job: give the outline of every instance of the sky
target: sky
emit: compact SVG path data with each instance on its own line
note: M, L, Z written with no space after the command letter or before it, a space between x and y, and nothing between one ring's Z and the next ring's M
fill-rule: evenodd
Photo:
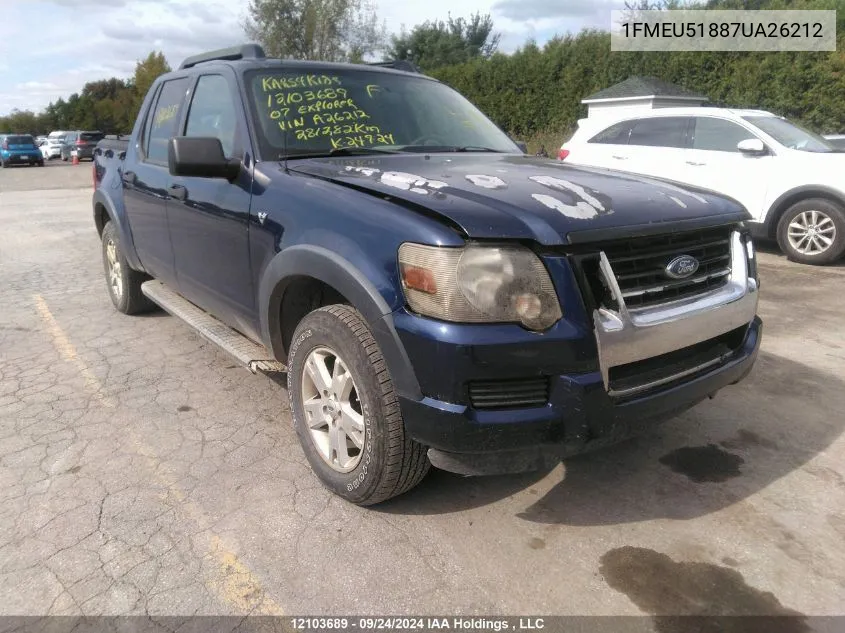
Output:
M40 111L51 101L80 91L86 82L113 77L127 78L133 74L136 62L155 50L161 50L174 68L186 57L204 51L235 45L246 41L241 25L246 14L247 0L0 0L0 13L3 17L3 34L0 38L0 117L15 109ZM398 33L403 25L409 29L425 20L444 19L451 13L453 17L467 17L474 12L491 13L496 31L502 34L499 50L510 53L531 37L541 45L558 33L576 32L587 27L609 27L611 9L621 8L622 0L375 0L377 15L385 21L389 33Z

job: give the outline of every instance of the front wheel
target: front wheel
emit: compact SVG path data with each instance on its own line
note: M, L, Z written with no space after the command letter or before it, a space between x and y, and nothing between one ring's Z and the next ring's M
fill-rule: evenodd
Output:
M823 265L833 263L845 253L845 212L841 206L827 199L815 198L801 201L790 207L780 219L777 229L777 239L780 247L786 254L790 260L813 265Z
M288 357L288 393L294 425L300 442L313 471L329 490L355 504L365 506L381 502L410 490L424 478L430 467L425 448L408 437L390 375L378 345L359 312L349 306L337 304L321 308L307 315L295 329Z
M130 268L122 252L119 238L115 225L109 221L103 229L102 238L102 255L109 295L116 309L121 312L128 315L135 314L153 309L154 305L141 291L141 284L148 278L143 274Z

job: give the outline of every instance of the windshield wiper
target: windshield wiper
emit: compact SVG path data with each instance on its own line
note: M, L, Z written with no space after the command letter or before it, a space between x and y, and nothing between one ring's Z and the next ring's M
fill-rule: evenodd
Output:
M341 156L353 156L379 154L395 154L399 151L384 148L372 147L344 147L324 151L296 153L287 155L287 159L310 158L315 158ZM284 160L285 156L280 154L279 160Z
M503 153L502 151L491 148L480 146L458 146L454 147L452 151L459 152L482 152L499 153Z
M500 150L481 146L476 146L430 145L405 145L398 149L403 152L426 153L457 152L479 152L504 153Z

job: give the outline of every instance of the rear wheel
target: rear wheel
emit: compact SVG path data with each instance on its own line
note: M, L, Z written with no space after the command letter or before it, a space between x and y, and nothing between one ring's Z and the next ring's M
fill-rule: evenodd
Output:
M838 260L845 252L845 212L841 206L827 199L815 198L801 201L790 207L779 220L777 231L777 237L780 248L786 253L789 259L802 263L816 265L825 265Z
M376 504L410 490L422 480L430 467L425 447L408 438L390 375L378 346L359 312L349 306L337 304L321 308L307 315L295 329L288 359L288 395L295 428L300 442L313 471L329 490L351 502L363 506Z
M130 315L154 309L154 305L141 291L141 284L148 279L144 274L130 268L122 252L116 228L112 222L108 222L102 232L102 253L106 279L110 297L116 309L122 313Z

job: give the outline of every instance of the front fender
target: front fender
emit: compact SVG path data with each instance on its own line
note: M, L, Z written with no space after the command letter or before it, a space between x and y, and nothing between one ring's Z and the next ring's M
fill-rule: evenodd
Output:
M803 185L794 187L783 193L770 205L763 222L763 231L765 237L773 239L776 237L777 225L783 213L793 204L802 199L816 197L832 199L845 206L845 192L823 185Z
M98 222L99 211L99 207L104 208L109 220L116 225L120 242L121 249L130 267L135 270L145 272L136 252L127 216L122 211L118 212L117 208L111 198L104 193L100 188L94 191L92 202L95 224Z
M322 246L299 244L285 249L276 255L267 266L259 284L259 311L262 338L277 359L284 361L287 354L282 340L281 327L281 304L287 287L295 278L304 276L316 279L332 287L340 293L362 314L379 346L391 374L396 391L403 396L416 399L421 398L420 388L409 359L394 327L391 307L370 279L349 261L337 253Z

